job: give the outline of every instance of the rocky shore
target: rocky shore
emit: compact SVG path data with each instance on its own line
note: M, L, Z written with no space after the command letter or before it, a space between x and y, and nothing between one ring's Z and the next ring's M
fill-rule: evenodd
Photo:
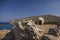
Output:
M60 40L60 17L57 16L53 16L53 15L32 16L32 17L27 17L27 18L14 19L14 20L10 21L10 24L13 26L13 30L10 31L7 31L6 30L3 32L2 30L1 33L3 35L1 36L1 40ZM4 33L4 35L3 34ZM4 37L3 37L4 36Z

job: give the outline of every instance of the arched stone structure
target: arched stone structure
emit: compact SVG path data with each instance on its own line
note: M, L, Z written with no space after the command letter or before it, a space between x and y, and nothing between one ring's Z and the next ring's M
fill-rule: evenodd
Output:
M39 23L44 24L44 18L43 17L39 17L39 19L38 17Z
M44 18L42 17L37 17L39 18L35 20L35 24L40 25L44 24Z

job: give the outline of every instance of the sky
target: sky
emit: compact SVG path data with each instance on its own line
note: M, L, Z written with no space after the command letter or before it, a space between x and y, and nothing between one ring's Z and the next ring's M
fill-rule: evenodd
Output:
M14 19L27 17L32 16L45 15L53 15L60 16L60 0L0 0L0 22L8 22Z

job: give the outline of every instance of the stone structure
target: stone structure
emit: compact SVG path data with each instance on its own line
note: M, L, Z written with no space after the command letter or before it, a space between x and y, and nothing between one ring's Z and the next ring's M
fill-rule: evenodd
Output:
M60 25L59 21L60 23L60 17L49 15L47 16L42 16L38 17L38 19L36 21L41 24L55 24Z

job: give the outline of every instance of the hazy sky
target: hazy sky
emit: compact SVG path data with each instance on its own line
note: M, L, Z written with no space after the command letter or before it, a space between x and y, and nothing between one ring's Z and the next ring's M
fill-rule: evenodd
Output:
M0 22L8 22L13 19L26 17L31 16L39 15L43 15L50 14L60 16L60 0L0 0Z

